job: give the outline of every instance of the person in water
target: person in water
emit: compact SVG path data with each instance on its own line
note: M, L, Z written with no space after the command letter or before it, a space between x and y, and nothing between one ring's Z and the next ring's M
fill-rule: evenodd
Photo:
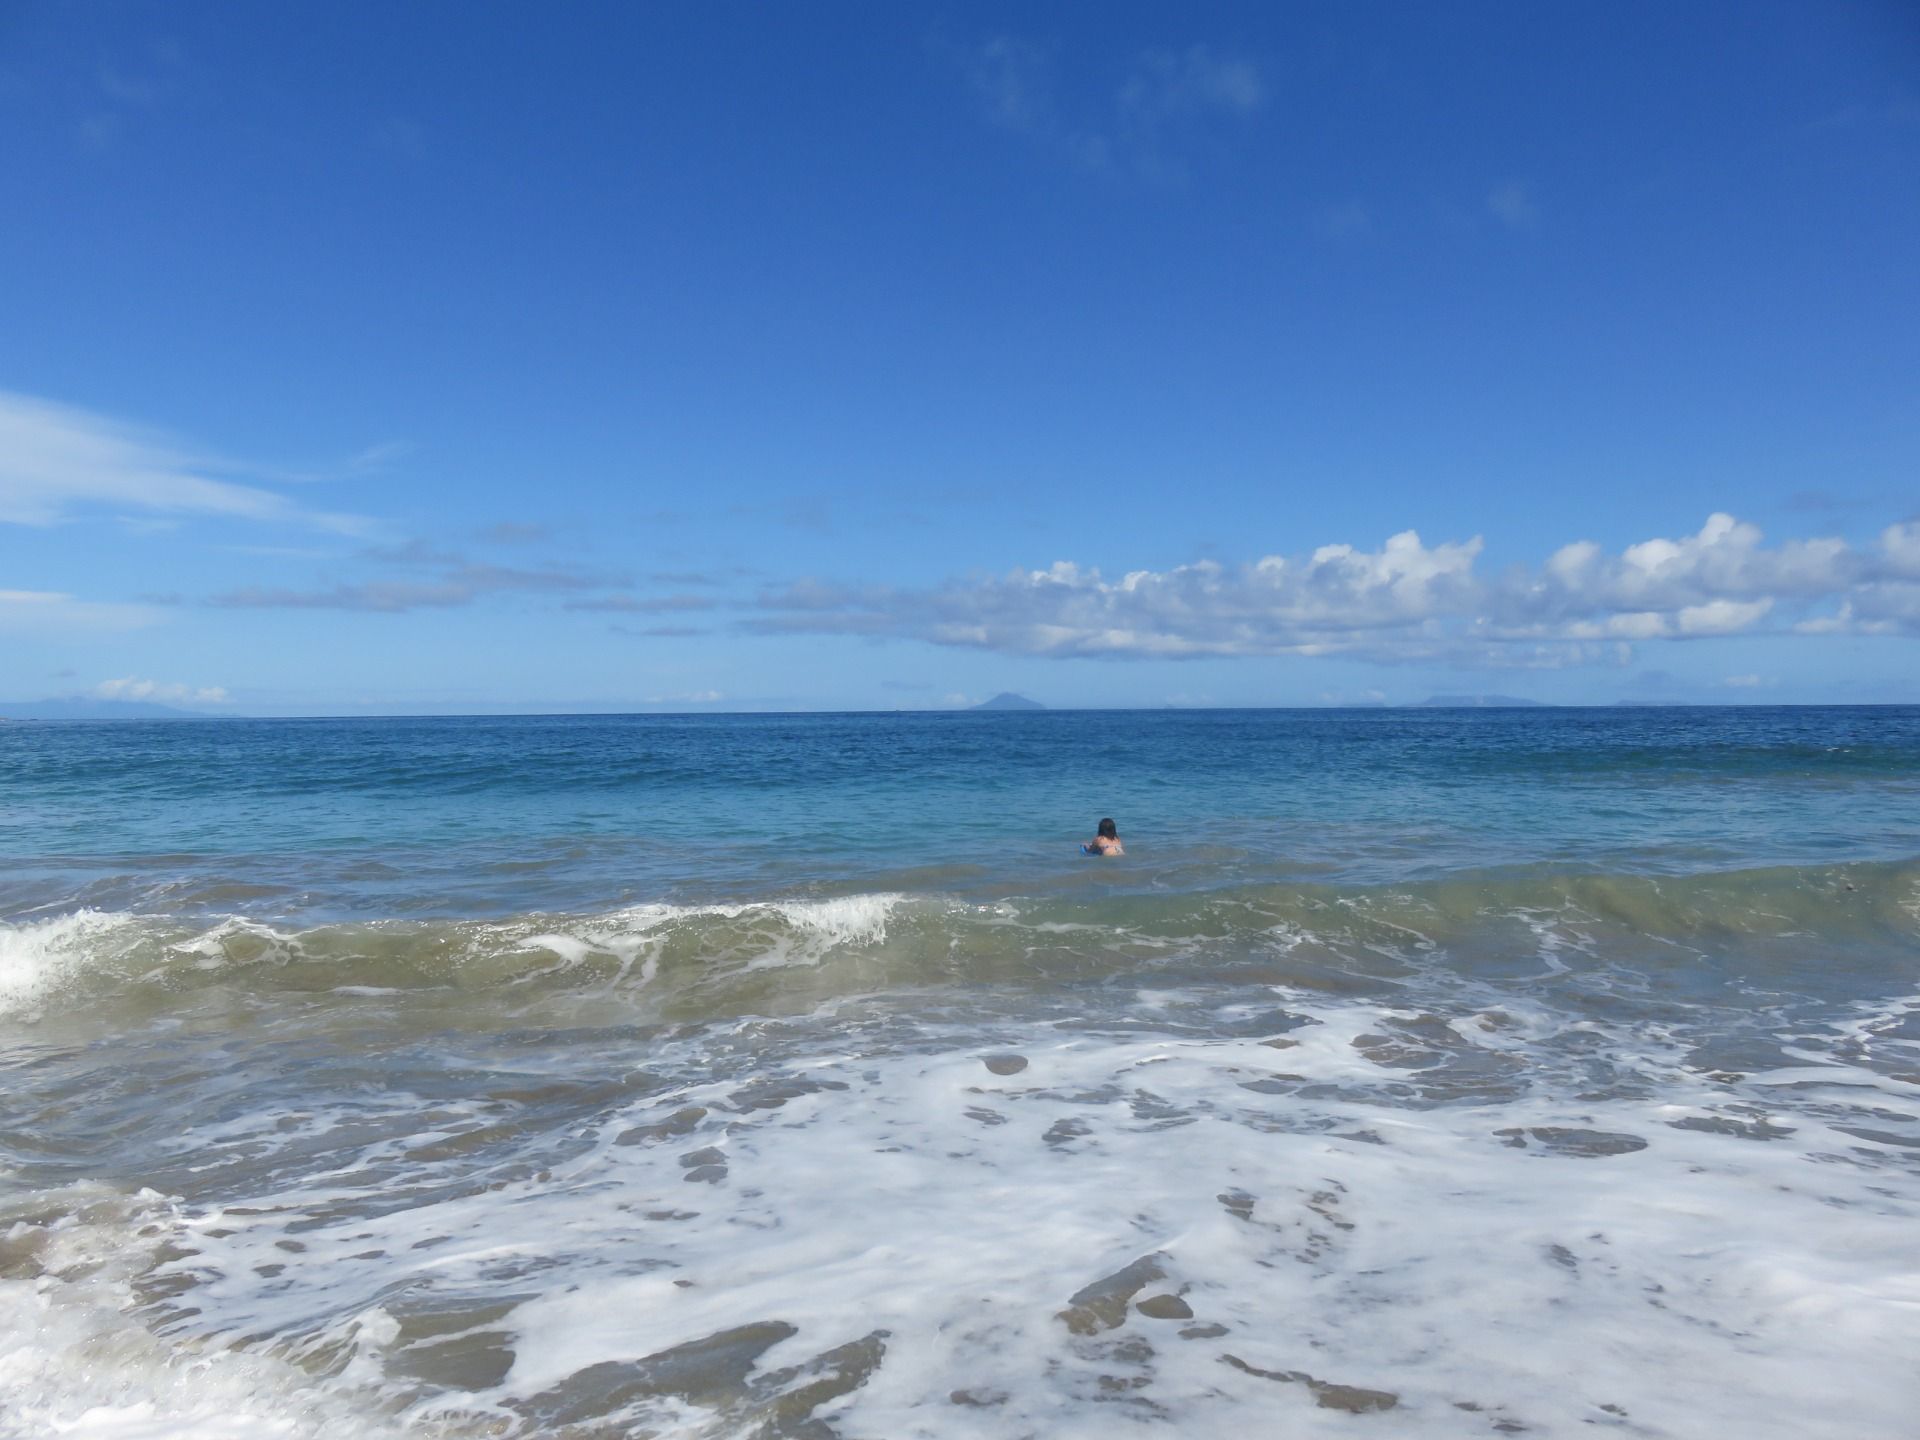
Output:
M1089 843L1082 845L1083 852L1090 855L1111 856L1120 856L1125 854L1114 820L1110 818L1102 818L1098 824L1096 837Z

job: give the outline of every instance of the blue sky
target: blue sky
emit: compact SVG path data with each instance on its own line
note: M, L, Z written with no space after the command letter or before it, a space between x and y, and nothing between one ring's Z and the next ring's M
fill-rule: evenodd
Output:
M1904 4L1644 5L0 5L0 699L121 695L241 714L604 708L884 708L953 705L1012 688L1054 705L1321 704L1491 691L1556 702L1920 700L1920 18Z

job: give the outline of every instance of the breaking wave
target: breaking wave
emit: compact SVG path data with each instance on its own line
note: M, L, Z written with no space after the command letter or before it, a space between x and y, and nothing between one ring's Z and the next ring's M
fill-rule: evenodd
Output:
M703 905L648 904L595 914L529 914L502 919L373 921L298 926L235 916L209 926L172 917L88 910L0 926L0 1014L25 1019L115 999L150 1013L209 989L357 994L449 991L479 999L593 994L643 1005L654 1018L688 1019L816 1004L834 996L943 983L1048 988L1152 972L1261 979L1313 989L1362 990L1434 969L1508 979L1526 966L1555 971L1621 967L1695 984L1736 967L1742 981L1786 981L1816 961L1829 988L1851 968L1879 970L1888 952L1911 953L1920 935L1920 862L1757 869L1678 877L1493 871L1398 887L1260 885L1203 892L969 902L945 896L869 893Z

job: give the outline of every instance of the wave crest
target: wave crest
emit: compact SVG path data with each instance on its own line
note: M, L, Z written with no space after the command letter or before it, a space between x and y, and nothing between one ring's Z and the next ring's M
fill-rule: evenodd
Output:
M1313 989L1361 989L1441 966L1469 976L1563 975L1606 966L1655 973L1738 971L1748 980L1789 981L1812 964L1848 969L1893 952L1911 955L1920 941L1920 861L1722 872L1681 877L1493 871L1414 885L1367 888L1302 885L1231 886L1214 891L970 902L939 896L875 893L702 905L646 904L594 915L533 914L501 920L395 920L298 926L233 916L207 928L173 918L88 910L0 927L0 1014L28 1017L115 995L154 1009L208 987L366 995L437 990L476 996L598 994L633 1000L653 1018L682 1019L811 1005L856 992L959 981L1004 987L1106 981L1144 970L1221 974Z

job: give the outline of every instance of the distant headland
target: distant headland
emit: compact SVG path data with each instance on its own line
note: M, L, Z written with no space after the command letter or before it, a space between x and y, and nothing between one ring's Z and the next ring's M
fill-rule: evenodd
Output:
M151 702L111 700L86 697L72 697L28 702L0 702L0 719L23 720L50 720L171 719L210 719L207 713L190 711Z
M1047 709L1045 705L1018 694L1010 692L1002 692L989 700L969 708L975 711L1037 711Z

